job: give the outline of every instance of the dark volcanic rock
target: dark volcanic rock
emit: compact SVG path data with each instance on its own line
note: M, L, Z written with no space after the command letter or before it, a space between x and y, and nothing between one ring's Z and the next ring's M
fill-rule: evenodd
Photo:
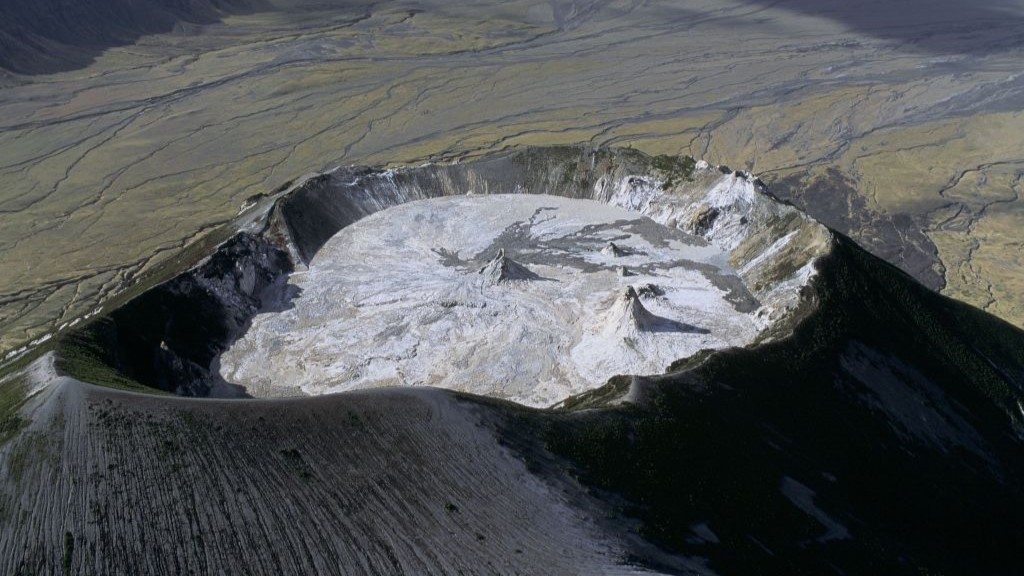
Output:
M713 207L707 207L707 208L698 213L690 226L695 235L702 236L708 233L714 225L714 222L720 214L719 210Z
M295 294L285 280L294 267L287 253L271 243L247 234L242 234L227 243L204 264L148 291L111 314L108 318L89 329L105 340L111 348L118 369L132 378L148 386L186 396L236 395L240 392L221 379L214 366L219 354L239 335L258 312L284 309Z

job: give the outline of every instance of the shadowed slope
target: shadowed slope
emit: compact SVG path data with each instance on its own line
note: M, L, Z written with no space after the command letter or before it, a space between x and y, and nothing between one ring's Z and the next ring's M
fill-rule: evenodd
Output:
M898 48L909 51L920 51L938 54L973 54L982 55L1020 48L1024 43L1024 35L1020 31L1024 23L1024 4L1016 0L984 0L968 3L955 0L873 0L854 2L839 0L743 0L747 3L766 8L787 10L810 16L833 20L862 34L896 43ZM762 16L759 10L754 16Z
M2 0L0 4L0 67L21 74L43 74L76 69L87 65L106 48L131 43L143 35L169 32L182 25L208 24L218 21L223 15L244 13L271 8L268 0L79 0L74 2Z
M601 409L519 419L516 428L534 424L549 450L573 460L583 481L596 488L627 496L626 512L644 519L643 535L674 551L711 558L710 567L732 574L923 574L1013 573L1024 557L1018 544L1024 536L1019 520L1024 512L1024 426L1019 407L1024 394L1024 332L993 317L933 293L841 238L820 267L813 299L815 309L787 340L754 348L716 353L685 372L631 385L617 381L567 404ZM608 408L625 393L638 404ZM536 447L525 447L524 453L543 453Z

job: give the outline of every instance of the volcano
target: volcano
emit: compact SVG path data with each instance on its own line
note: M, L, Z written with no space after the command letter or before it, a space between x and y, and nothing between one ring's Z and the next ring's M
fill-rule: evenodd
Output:
M184 573L813 574L1013 574L1024 557L1024 332L990 315L937 294L771 194L755 177L646 156L631 150L578 147L521 148L470 162L399 169L339 168L254 201L221 233L225 239L166 274L127 288L125 299L4 369L0 563L3 573Z

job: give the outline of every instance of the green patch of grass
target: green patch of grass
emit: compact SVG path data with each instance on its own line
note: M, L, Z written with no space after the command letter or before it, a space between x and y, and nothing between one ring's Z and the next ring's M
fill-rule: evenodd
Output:
M101 323L94 323L61 339L56 348L56 368L61 373L81 381L117 389L136 391L159 394L170 394L163 391L145 386L121 373L114 367L110 353L97 337L97 330L101 328Z
M691 181L696 166L696 162L692 157L684 156L659 155L651 157L650 162L651 166L665 175L666 179L662 187L665 190L669 190L677 181Z
M0 383L0 447L20 432L29 422L20 415L20 410L26 400L27 385L24 376L15 376L10 378L5 382Z
M636 165L650 165L650 156L649 156L640 150L627 146L628 147L612 148L613 152L617 154L620 159Z
M0 380L15 373L20 372L35 360L47 352L51 351L55 345L54 341L50 340L28 351L19 357L5 364L0 365Z
M573 184L575 180L577 172L577 166L576 162L570 160L565 163L563 167L561 182L561 186L568 186Z
M700 364L712 355L716 350L704 348L706 349L701 349L692 355L686 358L677 360L670 365L666 371L668 373L672 373L684 371L692 368Z
M560 408L564 410L580 410L607 407L611 402L620 398L628 392L632 381L632 376L618 375L610 378L605 385L568 398L563 401Z

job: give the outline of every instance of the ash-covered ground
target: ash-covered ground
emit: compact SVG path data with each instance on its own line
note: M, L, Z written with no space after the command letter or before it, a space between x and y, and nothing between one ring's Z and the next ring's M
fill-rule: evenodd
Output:
M760 306L728 263L728 253L704 240L622 208L594 201L538 195L469 195L412 202L382 211L340 231L323 247L306 270L290 277L300 293L287 310L257 315L249 331L221 357L221 375L257 396L317 394L377 386L436 386L509 399L534 406L547 406L604 383L615 374L660 374L674 361L701 350L749 344L766 322L757 313Z

